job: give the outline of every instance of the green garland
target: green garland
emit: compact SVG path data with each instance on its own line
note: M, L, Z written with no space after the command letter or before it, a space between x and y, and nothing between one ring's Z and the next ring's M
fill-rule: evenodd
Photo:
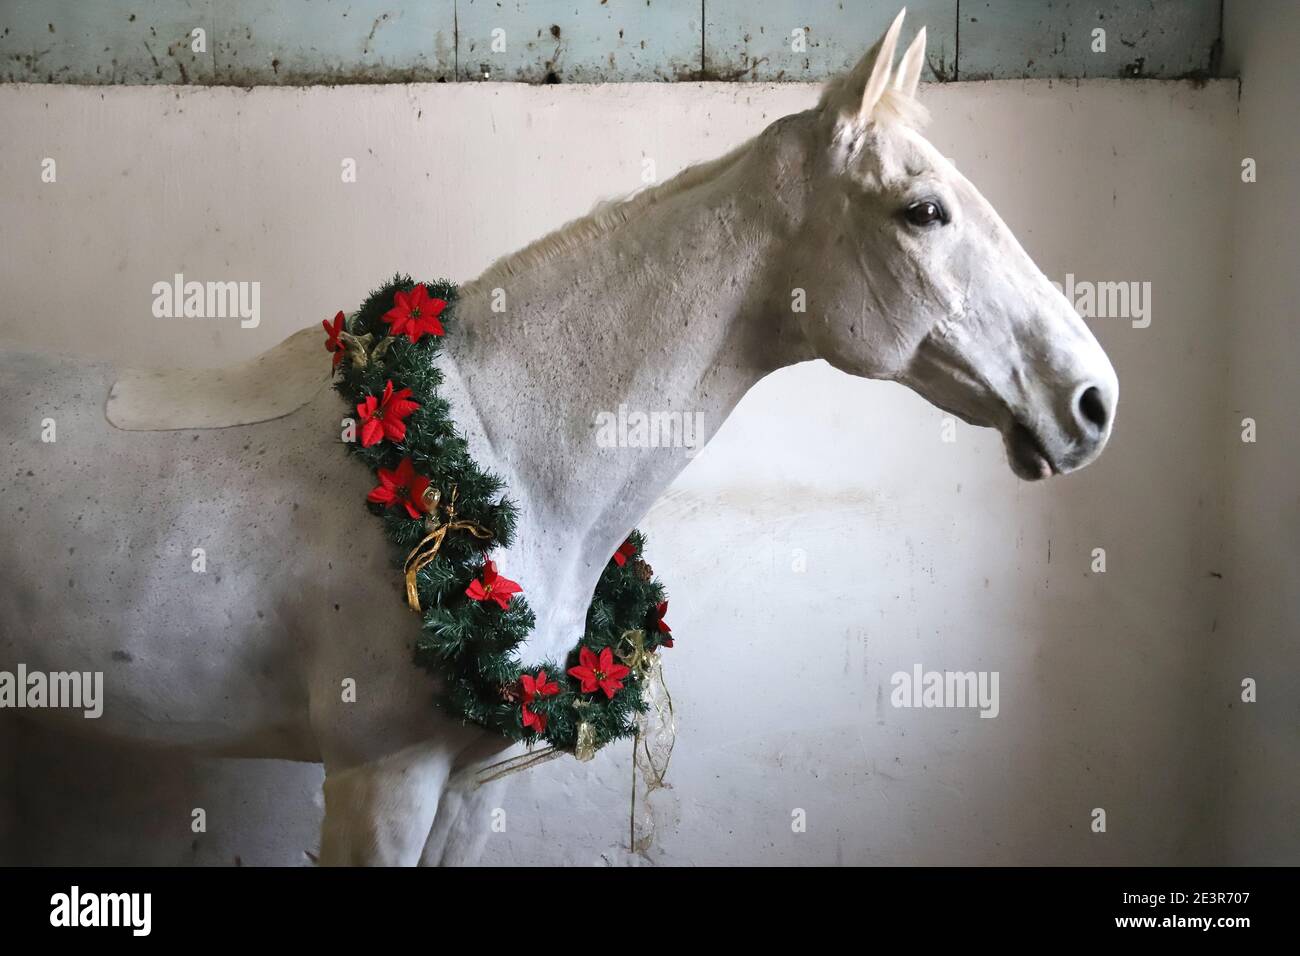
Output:
M370 396L381 398L389 380L394 389L408 388L418 407L405 422L405 436L364 447L359 437L347 447L370 470L395 469L407 456L447 503L454 490L457 520L471 521L492 534L489 541L456 529L446 532L439 555L416 575L423 627L414 647L414 662L440 679L439 704L451 713L517 741L532 743L543 740L562 750L586 754L608 742L635 734L637 717L644 711L645 670L633 658L638 643L648 654L673 643L662 618L665 607L664 589L641 558L645 538L636 530L602 572L587 614L585 631L564 661L547 661L537 669L522 669L516 652L536 622L525 595L515 595L503 609L491 600L472 600L466 590L482 577L492 548L511 544L518 514L499 477L477 466L451 418L449 403L438 394L443 377L434 362L442 351L442 337L427 333L414 342L391 333L383 317L394 305L396 292L410 292L416 284L400 274L372 294L349 320L337 319L326 348L339 352L337 390L354 409ZM599 689L584 694L581 681L567 672L578 663L583 647L596 654L609 647L618 660L634 664L611 698ZM434 522L411 518L405 510L371 502L366 506L383 521L400 569L407 553L424 539ZM423 283L430 296L448 303L439 318L452 335L457 287L446 280ZM521 677L536 678L540 669L559 688L546 696L532 694ZM524 727L525 708L541 716L544 730ZM338 341L341 327L350 347Z

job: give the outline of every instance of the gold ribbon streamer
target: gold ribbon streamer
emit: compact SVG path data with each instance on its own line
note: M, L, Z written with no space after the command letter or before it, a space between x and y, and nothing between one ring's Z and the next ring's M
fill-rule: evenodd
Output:
M478 787L514 773L531 768L536 765L562 756L565 752L554 747L547 747L540 750L517 755L480 768L476 773L473 785Z
M594 726L589 721L581 721L578 727L574 753L575 758L581 762L587 762L594 759L597 751Z
M654 822L647 800L654 791L667 787L665 781L675 740L675 717L672 700L663 676L662 661L655 651L646 649L644 630L624 632L621 640L629 645L629 649L619 654L620 660L634 671L643 684L643 700L647 706L646 711L638 717L632 763L632 788L629 818L629 846L632 852L645 854L653 842ZM643 789L641 824L643 835L638 839L637 792L639 779Z
M492 539L493 535L491 531L472 521L456 520L455 504L458 490L453 486L449 501L443 508L446 517L439 523L438 513L441 492L431 486L425 493L425 502L428 507L426 522L433 522L435 528L419 542L408 555L404 564L404 572L408 604L411 609L417 612L421 611L418 592L417 574L437 557L447 532L455 530L463 530L482 540Z

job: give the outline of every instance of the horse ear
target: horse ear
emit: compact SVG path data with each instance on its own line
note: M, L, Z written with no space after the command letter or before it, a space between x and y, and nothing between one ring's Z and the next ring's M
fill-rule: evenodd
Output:
M873 111L890 84L894 54L906 11L903 7L882 37L863 57L851 71L831 82L824 91L820 105L823 109L834 114L836 119L842 119L863 127L869 122Z
M926 41L926 30L924 25L917 34L900 61L895 80L894 89L908 98L915 98L924 61Z

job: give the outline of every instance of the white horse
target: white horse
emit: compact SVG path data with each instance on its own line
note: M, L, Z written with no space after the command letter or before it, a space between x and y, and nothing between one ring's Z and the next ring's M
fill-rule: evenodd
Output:
M1076 470L1097 457L1109 437L1117 398L1117 377L1097 341L976 189L921 135L916 89L924 58L924 29L893 68L902 15L850 73L828 84L816 108L780 119L735 151L568 226L498 263L464 288L441 362L455 418L480 464L502 475L521 512L515 543L497 562L522 584L538 622L521 655L524 665L564 656L579 636L598 575L627 533L689 461L690 448L599 448L592 431L595 411L619 407L702 414L707 439L755 382L779 367L820 357L850 374L899 381L960 418L1002 432L1012 470L1027 481ZM109 367L0 352L0 429L5 441L0 521L0 669L105 671L103 717L69 720L79 730L208 753L324 762L323 864L468 862L474 860L489 829L480 815L500 800L495 784L475 790L446 784L505 747L500 738L437 714L433 681L410 660L417 620L402 602L391 546L362 503L373 477L339 447L342 401L324 385L329 363L318 328L293 337L267 361L262 378L290 378L304 367L319 373L296 410L221 421L220 397L197 376L188 392L211 404L168 431L122 431L105 420L104 401L116 376ZM57 420L58 441L39 441L40 421ZM192 573L191 553L206 552L207 574ZM342 700L344 679L356 680L357 701ZM497 289L505 291L504 315L490 308Z

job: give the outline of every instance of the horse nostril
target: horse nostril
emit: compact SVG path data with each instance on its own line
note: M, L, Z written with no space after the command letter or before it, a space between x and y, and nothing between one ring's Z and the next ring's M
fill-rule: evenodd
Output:
M1090 386L1081 393L1078 400L1078 409L1083 418L1100 431L1105 429L1108 422L1108 411L1100 390L1094 386Z

